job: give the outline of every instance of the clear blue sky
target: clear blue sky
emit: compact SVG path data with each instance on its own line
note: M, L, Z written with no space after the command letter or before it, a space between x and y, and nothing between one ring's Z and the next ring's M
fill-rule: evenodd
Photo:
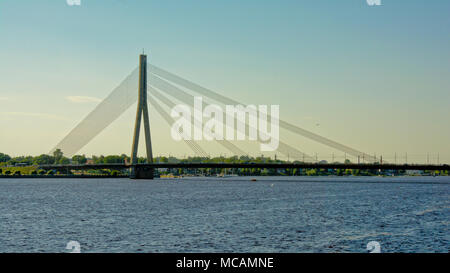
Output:
M81 6L68 6L65 0L2 0L0 8L0 151L13 155L46 153L95 107L96 102L76 103L66 98L70 96L84 96L102 99L137 65L138 54L145 48L152 63L235 99L255 104L279 104L282 118L312 131L369 153L392 155L406 152L424 159L424 155L440 153L441 161L450 162L450 106L450 0L416 0L404 1L382 0L382 6L368 6L365 0L271 1L262 0L172 1L81 0ZM130 153L133 108L81 151L87 154ZM288 142L309 153L330 154L334 151L303 139L285 135ZM171 150L172 145L155 135L156 153L184 154L189 151ZM168 135L170 129L155 121L154 127Z

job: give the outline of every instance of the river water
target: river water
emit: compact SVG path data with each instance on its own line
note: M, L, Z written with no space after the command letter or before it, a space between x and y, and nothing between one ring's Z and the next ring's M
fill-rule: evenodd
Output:
M382 252L450 252L450 177L399 177L395 178L365 177L258 177L255 183L249 177L157 179L153 181L136 181L122 179L0 179L0 252L68 252L65 247L70 240L79 242L82 252L316 252L367 252L367 244L371 241L378 241Z

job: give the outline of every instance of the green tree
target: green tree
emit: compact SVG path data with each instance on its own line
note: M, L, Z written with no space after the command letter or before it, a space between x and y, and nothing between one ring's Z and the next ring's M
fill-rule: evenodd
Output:
M156 162L163 163L168 163L169 162L168 158L163 156L164 157L158 157L156 161Z
M101 156L97 157L99 156L93 156L92 159L94 164L103 164L104 162L104 157L102 154Z
M129 157L125 154L121 154L120 158L121 157L122 158L122 162L125 163L126 162L130 162L130 157Z
M85 164L87 163L87 159L85 155L75 155L72 157L72 161L76 162L78 164Z
M33 164L33 157L31 156L18 156L20 157L11 158L11 160L9 162L10 165L23 164L29 165Z
M53 156L45 154L41 154L43 155L38 156L33 159L33 164L38 165L50 165L55 163L55 158Z
M69 159L65 157L61 157L59 161L58 160L58 164L65 165L70 164L70 160Z
M61 149L56 149L53 153L54 159L55 157L55 162L59 162L63 156L63 151L62 153Z
M11 157L9 155L2 153L0 153L0 162L7 162L11 160Z
M124 163L125 163L125 159L121 156L115 155L109 155L111 156L106 156L103 161L103 163L107 164Z

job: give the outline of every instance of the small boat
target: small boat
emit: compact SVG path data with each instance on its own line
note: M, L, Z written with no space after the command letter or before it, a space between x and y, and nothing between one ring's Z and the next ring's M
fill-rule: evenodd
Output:
M256 178L252 178L251 180L252 182L256 182L258 180Z

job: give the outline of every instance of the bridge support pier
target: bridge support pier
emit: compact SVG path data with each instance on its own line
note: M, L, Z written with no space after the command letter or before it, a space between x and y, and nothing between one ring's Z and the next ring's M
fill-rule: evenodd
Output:
M138 147L140 130L141 120L143 116L145 139L146 143L147 163L153 163L153 158L151 140L149 118L148 114L147 97L147 56L143 54L140 57L139 72L140 74L139 79L138 102L137 108L135 125L132 148L131 157L131 163L133 166L130 170L130 179L154 179L154 170L155 169L137 165L138 159Z
M144 166L136 166L130 168L130 179L145 179L150 180L154 179L154 168L152 168Z

